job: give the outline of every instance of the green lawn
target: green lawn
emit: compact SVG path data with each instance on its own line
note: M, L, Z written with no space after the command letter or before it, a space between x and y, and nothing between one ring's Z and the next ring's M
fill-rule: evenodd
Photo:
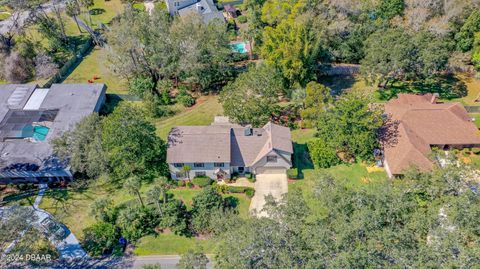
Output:
M170 193L174 194L174 197L183 201L186 205L189 210L192 205L193 197L199 193L202 189L191 189L183 188L181 189L174 189L170 190ZM245 194L240 194L234 193L236 194L224 194L223 196L224 198L233 197L238 199L237 209L238 209L240 215L244 218L248 218L249 214L249 210L250 200Z
M0 21L2 21L8 19L11 15L10 13L6 12L0 12Z
M95 47L89 54L85 56L81 62L75 69L66 79L64 83L88 83L88 80L93 80L94 75L101 79L95 80L96 83L103 83L107 85L107 93L119 93L123 94L128 93L128 87L126 81L122 79L117 76L109 69L107 59L107 51L105 48Z
M184 110L180 112L176 115L172 117L167 118L158 120L155 124L157 129L157 133L161 138L166 139L172 127L176 126L189 125L208 125L212 123L215 116L223 114L223 107L219 102L217 96L202 96L197 99L197 104L190 108Z
M327 172L338 178L345 179L346 186L350 188L359 188L370 187L374 185L378 182L383 182L387 180L386 173L380 169L380 171L376 171L373 169L369 172L366 165L357 163L353 164L345 164L339 165L326 169L314 169L313 165L310 160L306 143L314 137L314 129L306 129L302 130L292 130L292 139L294 143L294 165L298 168L301 175L301 179L291 182L289 186L290 190L297 189L297 188L301 190L308 204L314 215L319 216L324 216L326 209L319 204L314 194L316 175L321 172Z
M52 214L69 228L79 239L83 239L83 229L97 222L90 214L90 210L91 206L96 199L105 198L111 198L116 206L125 203L136 203L136 197L127 193L122 189L117 188L109 184L102 184L93 182L92 185L84 188L75 188L51 190L47 192L40 205L40 208L44 209ZM207 250L211 249L212 240L200 240L193 238L188 238L171 234L164 234L157 236L147 236L141 239L138 247L139 255L162 254L175 254L182 253L191 248L195 248L198 241ZM184 201L188 208L191 208L192 200L194 196L201 192L201 189L173 189L169 191L174 195L174 198ZM225 194L224 197L234 197L238 199L237 207L240 215L245 218L249 217L248 210L250 203L250 199L243 194ZM32 203L35 195L15 202L15 204L27 204ZM153 186L150 184L146 184L142 186L141 192L145 197L145 193Z
M95 5L90 9L90 16L86 13L82 13L78 18L83 21L87 24L94 28L99 28L101 24L106 24L110 23L113 18L118 15L124 10L124 6L121 0L111 0L107 1L103 0L94 0ZM75 35L86 34L86 30L82 29L82 33L80 33L76 24L73 18L69 17L64 13L63 16L65 21L65 25L66 31L68 35ZM90 17L92 22L90 25Z
M182 254L186 252L190 249L197 249L201 248L205 253L212 253L215 245L215 241L211 239L205 239L189 238L172 234L161 234L156 236L148 236L144 237L140 240L136 246L134 253L136 255L163 255Z

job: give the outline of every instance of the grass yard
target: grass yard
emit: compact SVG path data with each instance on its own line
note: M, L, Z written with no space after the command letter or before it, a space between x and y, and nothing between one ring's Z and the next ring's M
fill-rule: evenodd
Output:
M123 94L128 93L128 89L127 82L117 76L109 69L107 59L107 51L105 48L95 47L88 55L84 57L82 61L75 69L66 79L63 83L88 83L88 80L93 80L93 76L97 76L101 79L95 80L96 83L103 83L107 85L107 93L118 93Z
M11 14L8 12L0 12L0 21L3 21L8 19L9 17L10 19Z
M319 203L314 194L315 182L316 175L321 172L326 172L331 174L337 178L345 179L346 186L350 188L359 188L370 187L374 185L378 182L384 182L387 178L386 173L381 169L372 167L368 167L364 164L354 163L356 164L345 164L339 165L326 169L314 169L309 157L308 152L307 142L314 137L314 129L306 129L302 130L292 130L292 139L294 143L294 165L299 169L300 179L289 183L289 190L300 189L303 193L309 207L312 211L314 216L323 216L326 211Z
M83 229L97 222L90 214L90 210L91 206L95 200L103 198L110 198L116 206L123 204L133 203L137 203L137 197L126 193L124 189L119 189L109 184L93 183L92 185L84 188L57 189L48 191L40 204L40 208L44 209L49 212L68 227L79 239L83 239ZM201 240L193 238L188 238L171 234L162 234L157 236L147 236L141 239L137 249L141 255L150 255L154 254L161 255L184 253L188 249L197 247L197 243L206 250L211 250L212 240ZM199 193L202 189L173 189L169 191L176 198L184 201L188 208L191 208L193 197ZM240 215L245 218L249 217L248 212L250 201L244 194L225 194L224 197L234 197L238 199L237 207ZM32 196L21 200L16 201L15 204L27 204L32 203L36 196ZM142 196L153 186L150 184L144 184L141 189Z
M469 114L474 120L475 118L474 122L479 129L480 127L480 113L471 113Z
M217 96L202 96L197 99L197 103L193 107L185 109L174 116L167 118L161 119L155 122L157 133L162 139L166 139L172 127L176 126L189 125L208 125L212 123L215 116L223 114L223 107L219 102Z
M462 98L456 99L454 99L454 101L458 101L465 105L471 105L469 106L480 105L474 101L480 96L480 80L470 76L464 75L457 75L457 77L465 83L467 87L468 91L468 95Z
M134 251L134 255L163 255L182 254L186 252L190 249L201 249L206 253L212 253L215 245L215 241L211 239L205 239L189 238L172 234L161 234L157 236L147 236L140 239Z
M111 0L107 1L103 0L94 0L94 6L90 8L90 16L86 13L82 13L78 18L83 21L94 29L99 28L101 24L109 24L113 18L121 13L124 9L124 5L121 0ZM73 18L69 17L65 14L63 14L65 21L65 25L66 31L68 35L74 35L87 34L83 28L81 34L78 27ZM90 25L90 17L92 22Z
M181 189L173 189L169 191L174 195L174 197L183 201L189 210L192 206L193 197L202 191L199 189L191 189L183 188ZM223 196L224 198L233 197L239 200L238 201L237 207L240 216L244 218L248 218L249 214L249 210L250 200L245 194L240 194L236 193L234 194L224 194Z

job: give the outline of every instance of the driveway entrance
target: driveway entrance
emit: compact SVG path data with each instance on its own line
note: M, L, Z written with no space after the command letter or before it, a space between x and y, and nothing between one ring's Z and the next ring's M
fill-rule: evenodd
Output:
M259 217L268 217L268 213L267 215L266 212L262 212L263 207L265 204L265 196L272 195L276 200L280 200L282 197L282 195L288 192L288 182L285 168L257 168L256 172L255 193L254 197L253 197L249 208L250 212L255 213Z

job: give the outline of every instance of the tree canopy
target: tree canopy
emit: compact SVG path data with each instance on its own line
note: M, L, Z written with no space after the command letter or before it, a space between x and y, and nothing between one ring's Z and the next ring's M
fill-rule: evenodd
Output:
M250 67L248 71L239 75L235 81L231 82L224 87L220 96L220 100L223 106L225 115L229 116L233 120L242 124L251 124L254 126L260 126L268 122L276 108L276 104L280 95L284 94L284 90L280 77L274 68L266 65L259 65L259 66Z
M208 25L204 24L200 16L178 17L172 19L166 11L157 8L150 16L147 12L140 12L128 6L125 12L121 15L108 34L111 67L114 72L127 79L133 79L138 77L151 79L152 91L159 81L165 79L179 79L194 86L203 89L208 88L217 82L224 81L228 74L228 56L230 52L225 25L219 23L214 20Z
M378 147L378 136L379 130L383 123L381 111L369 105L371 100L369 96L358 92L349 92L342 95L334 104L333 108L324 113L320 114L316 123L316 139L309 143L312 159L317 167L326 167L337 163L337 157L347 162L352 159L361 160L372 160L374 149Z
M465 168L457 167L448 167L429 174L410 173L401 184L393 184L389 181L379 182L374 186L351 188L341 176L335 178L328 174L316 174L313 195L324 213L314 214L310 211L302 193L294 191L288 194L282 203L269 207L271 218L251 219L242 221L238 220L236 225L221 236L221 242L216 251L216 268L358 268L379 267L383 268L454 267L472 267L479 263L480 248L477 243L480 235L478 231L480 206L480 197L469 188L464 176Z
M124 179L137 174L149 176L168 173L165 160L166 156L166 143L156 135L156 128L144 118L143 111L129 104L121 103L105 120L103 125L102 138L104 149L108 159L110 171L113 176L118 179Z

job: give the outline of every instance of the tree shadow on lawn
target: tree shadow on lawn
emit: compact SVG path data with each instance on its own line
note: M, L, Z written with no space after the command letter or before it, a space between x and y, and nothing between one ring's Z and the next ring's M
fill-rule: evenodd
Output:
M94 9L90 9L89 12L92 15L98 15L102 14L106 12L106 10L102 8L92 8Z
M428 79L417 81L404 82L400 81L393 82L391 86L389 86L385 89L379 91L379 96L380 100L387 101L395 97L400 93L410 93L419 94L434 93L438 93L441 99L445 99L449 100L453 99L467 96L468 92L466 84L453 75L449 75L445 76L440 76Z
M296 179L304 179L303 169L304 170L314 169L314 166L309 154L309 152L307 144L301 144L294 142L293 146L294 148L294 156L293 163L294 167L296 167L298 171L298 178Z
M69 212L71 206L76 206L76 203L73 201L85 200L89 200L94 199L94 195L88 195L86 186L79 186L79 187L48 189L45 193L43 198L48 198L54 200L47 209L52 209L54 210L53 214L56 215L60 210L64 212ZM75 200L73 198L75 194Z
M319 77L318 82L328 87L332 90L332 94L334 95L338 95L342 94L345 90L352 88L353 86L356 82L356 80L354 76L323 76Z

